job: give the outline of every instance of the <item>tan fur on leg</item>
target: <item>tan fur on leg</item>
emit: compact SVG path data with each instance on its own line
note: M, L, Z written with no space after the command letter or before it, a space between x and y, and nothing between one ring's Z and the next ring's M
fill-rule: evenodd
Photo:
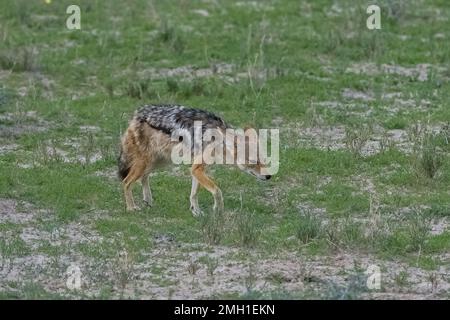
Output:
M148 206L152 206L153 202L153 200L151 190L149 186L149 174L145 174L142 178L141 180L143 191L143 200Z
M144 172L146 167L144 162L140 162L138 163L134 163L131 168L127 176L123 181L124 190L126 203L127 211L137 210L140 208L136 206L136 205L133 198L132 191L132 187L133 183L142 178Z
M191 206L190 208L194 216L197 216L201 214L202 213L198 203L198 198L197 194L199 187L199 183L197 179L193 176L192 177L192 183L190 199Z
M205 171L205 166L202 164L194 164L192 167L192 175L197 179L198 183L206 189L213 195L214 199L214 211L222 212L224 207L223 201L222 192L214 182L206 175Z

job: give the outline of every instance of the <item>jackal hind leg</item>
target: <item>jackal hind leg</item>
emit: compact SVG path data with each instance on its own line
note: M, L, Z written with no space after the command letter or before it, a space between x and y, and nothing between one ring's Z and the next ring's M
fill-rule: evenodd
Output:
M127 211L139 210L139 207L135 204L132 193L132 186L137 180L141 179L144 173L145 169L145 163L141 162L138 162L133 164L127 176L123 181L123 185L126 203L126 207Z

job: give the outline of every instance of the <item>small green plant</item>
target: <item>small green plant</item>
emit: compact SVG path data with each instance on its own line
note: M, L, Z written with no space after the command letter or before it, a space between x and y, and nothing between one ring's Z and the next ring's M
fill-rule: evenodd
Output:
M428 236L428 234L430 229L429 220L421 211L415 210L414 211L407 228L407 232L410 240L409 248L408 249L412 251L417 251L422 249Z
M212 245L216 245L220 243L223 237L224 231L224 218L222 214L217 214L213 212L207 212L200 216L200 221L202 234L204 239L208 244Z
M14 97L13 91L6 88L0 88L0 107L4 106L5 105L11 101Z
M362 295L367 291L367 287L366 282L367 276L362 272L358 272L358 273L350 275L346 285L341 285L333 282L329 284L327 292L325 294L325 299L336 300L355 300L362 299Z
M417 176L432 179L434 178L443 164L444 157L442 148L445 146L446 136L446 131L444 130L436 132L427 127L423 127L418 123L409 130L409 137L413 144L413 151L412 155L413 167Z
M397 286L401 287L405 287L409 284L408 277L408 272L404 270L401 271L395 275L394 280Z
M33 158L40 164L47 165L51 163L60 163L64 162L64 152L57 147L55 140L50 140L48 141L42 141L38 142L35 152L37 156Z
M394 220L390 223L385 225L384 231L377 233L373 241L378 249L393 254L399 254L403 255L407 253L417 252L420 254L424 247L429 235L430 227L430 220L425 211L425 213L416 208L408 213L408 217L401 223Z
M296 223L296 236L302 243L306 244L312 241L321 235L322 231L322 227L320 219L308 211L302 213Z
M22 49L17 49L13 51L0 53L0 68L4 70L10 70L14 72L30 72L37 71L39 68L37 60L35 51L31 48L20 48Z
M406 9L407 7L407 1L401 0L385 0L381 1L382 10L385 9L389 18L393 19L395 21L400 21L405 15L407 11Z
M177 93L179 90L179 84L176 80L172 78L168 78L166 81L166 85L167 85L168 92L173 93Z
M114 269L114 273L116 281L121 293L121 297L123 298L126 287L133 277L134 271L134 258L132 254L127 250L125 249L118 253L115 262Z
M333 250L338 250L341 246L341 238L339 225L337 220L333 219L328 223L324 229L325 238L327 242L329 247Z
M430 208L426 209L424 212L425 215L429 217L450 217L450 206L440 205L432 204Z
M190 275L196 275L197 272L200 268L200 266L197 261L190 261L187 267L188 271Z
M383 131L380 141L380 152L383 153L387 152L387 151L391 150L395 147L395 143L390 139L386 131Z
M152 98L156 96L156 92L152 90L150 86L150 82L146 80L142 80L138 81L133 81L129 83L125 90L126 95L130 97L142 100L143 99L147 99Z
M315 106L311 106L306 110L304 123L306 126L313 127L321 127L323 126L325 122L321 114L320 114Z
M109 97L112 98L114 97L114 91L115 87L113 82L110 81L108 82L103 85Z
M370 138L373 131L371 127L367 125L360 125L362 126L346 127L345 132L345 138L344 140L346 145L350 152L356 156L360 156L365 145Z
M342 44L344 41L344 37L341 31L337 30L329 30L327 34L326 34L324 38L325 44L324 49L325 53L332 53L336 51Z
M362 228L360 224L355 222L352 222L348 220L346 220L343 227L342 228L342 241L348 246L355 246L362 245L364 242L364 236Z
M435 177L437 172L443 163L443 158L438 148L437 141L437 136L431 133L430 133L425 136L423 145L422 146L422 152L420 156L419 161L421 167L427 177L431 178Z
M204 256L199 259L206 267L206 269L208 276L213 277L214 275L214 273L217 268L219 264L219 260L217 258L208 256Z
M250 265L248 269L249 270L247 275L244 278L244 285L246 289L246 294L250 295L253 293L255 293L255 289L257 278L254 273L254 270L252 266Z
M260 226L258 222L258 218L254 212L250 213L246 213L241 210L237 215L236 220L236 229L240 245L247 247L253 247L257 244L260 234Z
M428 280L430 283L431 291L434 292L436 291L438 286L439 282L438 276L436 272L433 272L428 275Z
M196 78L191 81L183 83L181 92L183 96L187 98L193 96L197 96L206 95L207 93L207 88L206 84L204 80L199 78Z
M181 37L176 31L167 21L168 20L163 20L160 25L158 32L158 39L164 43L168 44L172 50L179 54L183 53L185 47L185 43Z
M97 141L97 145L99 145L99 151L102 159L109 161L113 161L116 159L116 155L114 147L110 143L103 141L101 142Z
M168 24L167 20L162 20L158 30L158 37L161 41L165 42L168 42L174 39L175 35L175 31L173 27Z
M86 137L82 142L80 150L81 152L82 158L81 156L80 163L81 161L83 165L89 165L96 151L96 140L94 136L91 132L88 132Z

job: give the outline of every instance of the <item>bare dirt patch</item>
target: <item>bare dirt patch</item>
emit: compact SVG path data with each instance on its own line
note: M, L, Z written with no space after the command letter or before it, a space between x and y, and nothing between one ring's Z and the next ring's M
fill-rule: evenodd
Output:
M49 129L51 125L51 123L42 118L38 116L36 111L19 111L12 113L6 113L0 114L0 136L10 136L17 137L26 134L45 131Z
M41 241L48 242L57 247L65 246L69 248L80 243L94 244L103 240L95 232L78 223L70 223L52 231L44 230L29 225L22 229L21 237L34 253L20 257L3 257L2 262L0 288L4 290L15 290L10 287L9 282L22 284L23 279L32 279L47 291L69 297L75 294L66 288L67 269L71 264L80 267L82 283L81 292L91 298L98 297L101 288L106 284L112 287L111 298L186 299L217 298L226 295L244 296L258 292L269 297L271 292L293 295L307 292L323 298L338 298L352 288L353 298L390 298L401 299L407 296L412 299L443 298L450 288L448 267L432 271L425 271L400 261L384 261L367 254L343 251L329 256L311 256L291 252L265 253L224 246L208 246L201 244L187 244L178 242L172 234L162 234L155 236L153 247L141 253L144 258L137 261L125 251L118 253L116 258L107 260L89 258L74 252L53 256L37 252ZM365 281L367 277L364 272L371 264L381 267L382 290L371 291L367 289ZM407 274L407 280L401 287L398 283L398 275L402 270ZM14 203L8 200L1 204L9 211L14 211ZM356 284L354 279L363 279ZM31 221L24 219L24 223Z
M447 218L443 218L439 219L433 219L431 226L431 231L429 232L433 235L439 235L445 232L450 230L450 226L449 222Z
M194 66L190 65L173 68L149 68L138 72L138 76L141 78L148 78L156 80L159 79L164 79L170 77L178 77L187 80L191 80L195 78L208 77L215 75L230 75L234 72L235 66L231 64L223 63L218 63L206 68L197 68Z
M441 72L446 70L446 68L435 66L428 64L419 64L415 66L409 67L402 66L391 64L384 64L378 65L374 63L355 63L346 69L345 73L362 74L372 76L382 74L391 74L403 77L411 78L421 82L427 81L429 78L429 74L432 69Z
M345 139L345 126L331 126L329 127L309 127L293 129L289 129L289 134L297 134L298 140L298 144L306 146L314 147L325 150L335 150L344 149L345 147L344 139Z
M204 9L196 9L192 10L192 12L200 16L205 17L209 17L209 15L210 15L208 11Z
M0 155L3 155L14 151L17 150L19 146L16 144L2 144L2 141L0 141Z
M21 158L21 162L17 165L22 168L30 168L45 165L51 162L64 163L71 163L85 165L89 165L108 158L115 157L115 151L110 141L112 137L99 137L96 134L100 129L94 126L83 126L79 128L81 132L80 136L70 137L63 139L51 139L40 141L32 152L25 152L25 156Z
M412 299L433 298L443 297L450 287L446 278L448 270L443 269L435 272L439 282L437 286L430 283L429 279L431 273L408 265L398 261L382 261L369 255L342 253L334 255L314 258L286 252L269 256L262 256L254 252L245 252L246 258L235 258L240 250L229 248L215 248L182 254L176 246L165 246L164 251L156 250L149 254L146 261L134 266L133 271L140 274L139 278L126 285L128 294L138 291L144 297L156 299L193 299L219 297L228 294L245 295L255 291L266 292L288 292L293 294L308 291L322 297L329 297L337 287L348 287L355 276L367 279L363 272L371 265L378 265L382 270L383 292L372 292L367 289L365 281L359 284L356 294L361 298L369 298L374 294L378 297L390 297L402 290L395 281L398 272L405 269L409 277L408 287L404 289ZM157 274L150 271L159 270Z
M310 147L317 148L321 150L329 150L334 151L348 148L346 142L347 136L345 126L323 126L307 127L295 125L286 127L282 130L286 135L285 141L294 147ZM411 143L408 139L408 135L406 130L398 129L386 130L376 127L371 135L361 148L361 156L368 156L374 155L393 145L403 152L407 153L411 151Z
M13 199L0 199L0 223L9 223L20 224L28 222L34 219L34 213L30 212L24 212L18 209L18 202ZM25 206L29 207L29 204L25 204Z
M67 244L72 244L82 243L87 241L94 242L102 240L97 233L92 230L87 226L83 224L74 222L62 224L55 222L56 216L48 210L35 208L31 203L20 201L13 199L0 199L0 223L11 223L17 225L20 229L19 237L31 248L37 249L43 243L49 243L53 245L59 246ZM40 222L46 222L42 226ZM2 235L5 235L9 232L6 232Z
M73 245L83 243L93 243L102 241L102 238L95 232L86 226L79 223L71 223L67 224L56 226L50 230L46 230L32 226L30 226L23 228L20 237L30 248L37 249L43 244L47 243L53 246Z
M345 98L350 99L357 99L365 101L372 101L374 100L373 93L369 92L365 92L353 90L348 88L347 88L342 92L342 96Z
M269 11L274 10L273 6L263 3L256 1L239 1L235 3L235 6L242 8L245 8L257 11Z
M114 180L118 181L118 176L117 169L116 167L112 167L101 171L97 171L93 174L96 176L109 179L110 180Z
M32 204L11 199L0 199L0 223L7 228L0 233L0 290L13 291L20 291L21 287L30 283L35 283L51 293L62 293L66 292L67 267L74 262L82 266L89 265L88 260L72 250L76 245L86 243L93 245L104 240L86 223L75 222L65 223L59 223L56 219L56 215L48 210L34 208ZM58 255L50 255L43 253L42 248L52 248L58 251ZM10 282L17 284L11 288Z

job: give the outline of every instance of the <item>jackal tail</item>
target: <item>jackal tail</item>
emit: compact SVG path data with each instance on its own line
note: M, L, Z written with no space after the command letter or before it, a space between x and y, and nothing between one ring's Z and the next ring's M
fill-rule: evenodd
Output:
M124 153L123 148L121 145L120 149L120 153L118 159L118 175L121 180L124 180L127 176L130 170L131 166L131 164L126 154Z

